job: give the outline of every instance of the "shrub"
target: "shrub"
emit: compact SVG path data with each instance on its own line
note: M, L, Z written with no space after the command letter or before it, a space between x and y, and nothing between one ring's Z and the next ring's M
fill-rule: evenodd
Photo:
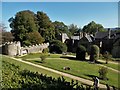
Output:
M81 45L77 48L76 53L76 59L83 60L85 60L86 52L86 48L83 46Z
M98 46L97 45L93 45L91 46L90 55L90 60L96 62L97 61L99 57L99 53L100 51Z
M42 54L40 55L41 61L42 64L45 60L46 58L46 55Z
M49 52L49 48L44 48L46 49L43 49L42 53L48 53Z
M65 43L62 43L62 42L58 40L55 40L50 43L50 48L49 48L51 53L54 53L52 52L56 53L60 53L60 54L67 51L67 47Z
M101 67L98 72L99 72L99 77L104 80L108 79L107 78L108 69L104 67Z
M103 55L103 58L106 60L106 64L108 64L108 61L113 57L109 54L110 53L106 51Z

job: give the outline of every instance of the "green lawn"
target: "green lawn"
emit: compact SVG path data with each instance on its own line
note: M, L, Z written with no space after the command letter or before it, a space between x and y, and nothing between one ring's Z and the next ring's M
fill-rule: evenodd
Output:
M36 58L40 58L41 54L42 53L33 53L20 57L15 57L18 58L27 59ZM59 58L64 55L61 54L52 54L48 55L50 54L44 54L49 58Z
M48 67L61 71L69 73L73 75L74 75L85 78L92 80L92 76L99 76L98 71L101 66L99 66L95 64L90 64L87 62L85 62L73 60L57 59L54 58L50 59L51 58L47 59L46 58L45 63L40 63L39 61L41 60L29 60L30 62L42 65ZM116 87L118 87L118 73L114 72L111 70L109 70L108 73L107 77L110 79L107 81L100 80L101 83L108 84L112 86L113 85ZM63 70L63 68L65 66L69 66L71 69L72 70L68 71Z
M102 64L104 65L112 68L120 71L118 67L120 67L120 65L119 64L115 64L110 63L106 64Z
M4 62L4 60L8 62L12 63L21 67L21 69L25 70L23 69L25 69L35 72L43 73L44 74L48 74L46 75L51 76L56 78L61 77L61 75L48 71L40 68L34 67L34 66L23 63L9 58L4 56L3 55L1 60L0 58L0 63L3 59ZM68 81L71 81L71 79L67 77L64 78ZM1 58L1 54L0 56Z

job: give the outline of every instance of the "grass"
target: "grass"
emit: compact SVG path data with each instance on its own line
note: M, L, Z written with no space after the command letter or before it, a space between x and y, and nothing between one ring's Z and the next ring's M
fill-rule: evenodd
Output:
M39 57L43 54L39 53L30 53L30 54L20 57L15 57L18 58L26 59L37 58L41 58ZM44 54L50 58L59 58L64 55L61 54Z
M110 67L114 69L119 70L118 66L119 68L119 64L115 64L109 63L107 64L103 64L106 66Z
M61 77L61 75L48 71L37 67L35 67L31 65L20 62L9 58L5 56L2 56L2 59L0 59L0 63L3 59L3 62L5 60L6 61L14 64L20 66L22 70L26 69L31 71L45 74L49 76L51 76L55 78ZM63 77L68 81L71 81L71 79L67 77ZM1 58L1 54L0 56ZM79 83L80 83L80 82L79 81Z
M92 76L99 76L98 71L101 66L99 66L95 64L89 64L88 62L84 62L80 61L72 60L58 59L54 58L50 59L51 58L47 59L46 58L45 63L39 63L39 60L28 60L33 63L42 65L48 67L61 71L66 72L73 75L85 78L92 80ZM118 87L118 73L111 71L113 70L108 70L108 74L107 76L109 80L107 81L100 80L101 83L108 84L112 86L113 85L116 87ZM69 66L71 69L72 70L68 71L63 70L64 65L65 66Z

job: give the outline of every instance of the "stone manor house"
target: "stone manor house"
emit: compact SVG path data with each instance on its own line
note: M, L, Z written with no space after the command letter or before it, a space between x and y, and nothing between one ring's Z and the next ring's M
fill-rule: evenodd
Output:
M61 36L60 40L64 43L66 43L69 51L71 52L75 52L78 45L80 45L80 44L86 47L88 51L90 50L90 46L94 44L98 45L100 49L100 51L102 54L106 51L110 52L111 53L113 57L120 58L120 32L113 31L108 29L108 31L106 32L96 32L95 35L90 34L88 33L80 32L79 34L69 37L68 37L66 33L62 33Z

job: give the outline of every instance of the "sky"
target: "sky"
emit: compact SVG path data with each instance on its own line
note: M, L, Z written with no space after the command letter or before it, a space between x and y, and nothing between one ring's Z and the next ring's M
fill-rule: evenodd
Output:
M88 24L89 22L94 21L97 23L101 24L106 28L113 28L118 26L118 2L2 2L2 22L8 27L7 30L8 31L10 31L9 24L8 20L9 20L10 17L14 17L17 12L25 10L30 10L34 12L35 14L38 11L42 11L46 13L53 22L56 21L64 22L67 25L74 24L78 26L79 27L83 28L83 26Z

